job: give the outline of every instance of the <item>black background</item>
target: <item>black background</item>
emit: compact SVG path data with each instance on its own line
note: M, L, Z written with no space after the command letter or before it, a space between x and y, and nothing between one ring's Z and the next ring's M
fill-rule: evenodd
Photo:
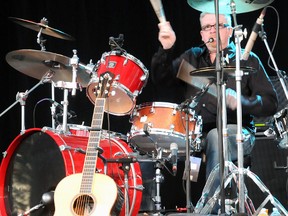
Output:
M44 16L48 19L50 27L60 30L74 37L76 41L68 41L44 35L47 40L46 45L46 50L53 53L63 55L70 58L73 54L72 50L76 49L81 63L88 64L91 58L95 64L104 52L110 51L109 37L124 34L124 48L130 54L141 61L149 71L152 55L159 47L158 36L158 20L153 10L149 0L85 0L81 1L49 0L36 1L20 0L10 0L1 3L0 22L1 33L0 66L0 91L1 95L0 112L6 109L15 102L17 92L24 92L36 85L39 81L24 74L11 67L5 59L7 53L21 49L28 49L41 50L36 41L37 37L37 32L11 22L8 17L17 17L39 23ZM191 47L201 43L199 20L199 12L189 6L185 0L162 0L167 20L171 22L177 36L176 55ZM275 11L269 8L266 13L264 24L268 43L271 48L276 39L277 27L279 25L279 35L273 55L279 69L287 71L287 61L288 15L285 1L275 0L271 5L279 12L280 23L278 23ZM41 128L45 126L51 126L50 102L44 101L36 107L34 118L33 111L37 102L44 98L51 98L51 91L50 84L43 84L36 89L27 97L25 115L25 128ZM1 152L5 151L15 137L19 135L21 128L21 109L18 103L0 118L0 148ZM77 118L72 119L67 123L90 125L93 109L93 105L86 96L86 89L77 92L74 98L69 93L69 108L77 113ZM154 86L149 79L147 84L137 99L137 104L156 101L169 101L169 92L166 92L165 100L159 96L163 94L158 90L158 86ZM116 116L110 115L110 130L125 134L130 130L129 116ZM252 12L237 14L237 20L248 32L248 37L253 26L261 11L257 10ZM258 54L270 77L277 74L266 65L269 57L265 44L258 38L252 50ZM55 99L60 103L63 99L63 90L56 88ZM247 41L245 38L240 46L244 48ZM104 124L106 128L108 124L106 120Z

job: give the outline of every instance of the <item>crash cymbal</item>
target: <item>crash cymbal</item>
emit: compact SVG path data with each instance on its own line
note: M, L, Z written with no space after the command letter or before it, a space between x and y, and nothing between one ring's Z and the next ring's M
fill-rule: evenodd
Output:
M199 77L213 78L216 78L217 72L216 74L215 67L205 67L203 68L197 69L190 72L191 77L192 76ZM235 77L235 73L236 67L231 66L227 66L223 68L224 76L229 77ZM251 73L257 72L256 71L254 68L250 67L240 67L240 70L243 71L243 75L248 75Z
M250 1L244 0L234 0L234 1L236 8L236 13L244 13L254 11L263 8L268 5L272 3L274 0L254 0ZM187 0L188 4L193 8L202 12L215 13L215 9L214 2L216 1L206 0ZM219 0L219 13L222 14L231 14L231 10L230 3L231 5L231 0Z
M54 75L51 80L55 82L60 81L68 82L72 82L72 75L73 77L72 69L74 69L70 65L70 58L62 55L50 52L42 51L27 49L21 49L23 50L18 50L10 52L6 55L6 60L10 66L24 74L42 81L42 78L47 72L52 71ZM90 73L84 68L83 64L79 64L77 71L77 82L82 86L86 88L90 80Z
M40 23L35 23L35 22L19 18L13 17L9 17L9 19L18 24L22 26L33 30L39 32L42 28L42 33L47 35L62 39L69 40L73 40L75 39L71 36L59 30L52 28L48 26L48 21L44 18L42 19Z

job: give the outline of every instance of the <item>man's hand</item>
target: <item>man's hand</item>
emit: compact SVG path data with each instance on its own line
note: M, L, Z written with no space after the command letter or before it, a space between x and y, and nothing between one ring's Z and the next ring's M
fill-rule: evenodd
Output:
M175 33L170 24L170 22L162 22L158 24L159 30L158 40L159 40L162 45L163 49L170 49L174 44L176 40L176 36Z
M234 110L236 110L237 106L237 95L236 91L230 88L226 89L226 106L231 109Z

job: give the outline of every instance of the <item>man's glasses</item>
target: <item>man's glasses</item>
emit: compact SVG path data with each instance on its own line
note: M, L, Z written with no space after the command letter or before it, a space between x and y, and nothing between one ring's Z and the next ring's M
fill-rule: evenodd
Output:
M212 27L216 29L216 24L212 25L208 25L210 24L203 26L201 29L204 31L209 31L213 28ZM225 28L229 26L228 24L220 23L219 25L219 29L221 29Z

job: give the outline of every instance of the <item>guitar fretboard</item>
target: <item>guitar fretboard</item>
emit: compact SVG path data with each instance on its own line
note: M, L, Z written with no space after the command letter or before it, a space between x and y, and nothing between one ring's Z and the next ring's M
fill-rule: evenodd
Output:
M92 192L93 180L96 168L98 154L98 150L97 149L99 145L101 137L101 129L103 121L105 102L106 98L96 98L95 103L92 120L91 126L92 130L90 131L89 136L86 152L82 175L82 180L80 188L80 193L90 193Z

